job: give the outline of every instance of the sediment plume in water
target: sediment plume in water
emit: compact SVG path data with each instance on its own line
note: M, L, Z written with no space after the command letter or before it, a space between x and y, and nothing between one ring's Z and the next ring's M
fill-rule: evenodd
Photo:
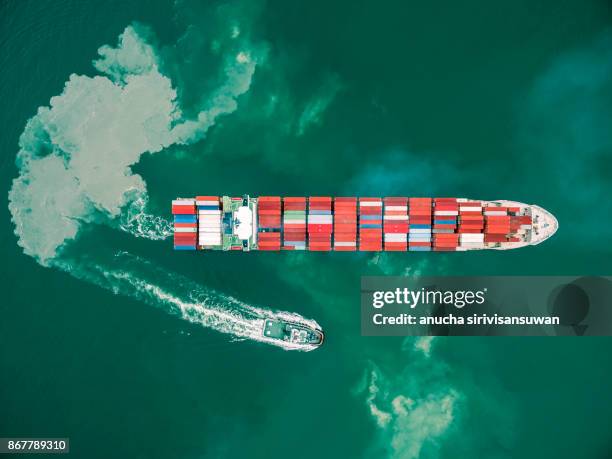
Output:
M142 27L129 25L120 36L116 47L102 46L93 65L99 74L95 76L71 75L60 95L51 98L49 106L40 107L27 124L20 138L16 163L19 173L9 192L9 206L19 245L41 265L60 269L78 278L106 288L117 294L133 297L187 320L232 336L270 343L289 349L310 350L303 346L292 346L262 337L264 318L278 318L318 326L296 314L268 310L251 306L231 297L207 288L125 252L120 252L112 263L102 259L69 258L64 250L88 225L103 224L140 238L162 240L172 236L172 226L169 221L148 211L149 201L145 179L131 170L144 153L154 154L174 145L188 145L201 139L218 118L236 111L238 97L249 90L258 60L257 48L237 39L230 44L223 71L226 80L210 94L195 117L185 117L177 99L177 92L171 80L161 72L158 52L143 38Z

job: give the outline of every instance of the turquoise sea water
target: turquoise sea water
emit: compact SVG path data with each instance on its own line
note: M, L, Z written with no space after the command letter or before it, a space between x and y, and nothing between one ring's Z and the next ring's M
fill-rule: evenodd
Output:
M0 436L70 436L72 457L212 458L256 457L531 458L604 458L612 455L609 338L437 338L433 340L360 337L359 284L361 275L442 274L610 274L612 147L612 12L607 1L422 3L416 2L108 2L8 0L0 3L1 180L6 199L0 230L4 263L0 327ZM432 195L514 200L539 204L559 217L560 231L543 245L505 253L436 254L266 253L175 253L164 236L171 198L198 194L243 195ZM328 337L324 347L309 353L290 352L245 338L230 327L251 307L294 312L321 324ZM216 320L207 310L232 312L234 320Z

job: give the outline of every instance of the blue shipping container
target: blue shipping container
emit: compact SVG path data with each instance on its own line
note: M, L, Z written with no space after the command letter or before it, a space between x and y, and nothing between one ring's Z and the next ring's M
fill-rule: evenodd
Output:
M174 218L174 222L177 223L196 223L197 219L197 215L175 215Z
M175 245L174 248L176 250L195 250L196 248L196 246L180 245Z

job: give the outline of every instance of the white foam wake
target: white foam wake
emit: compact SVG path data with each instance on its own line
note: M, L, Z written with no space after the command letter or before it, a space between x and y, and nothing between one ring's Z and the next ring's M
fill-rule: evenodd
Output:
M153 240L163 240L172 236L173 232L173 226L170 221L162 217L150 214L147 210L148 204L148 196L144 193L139 193L135 198L131 199L130 204L125 207L121 215L119 225L120 229L137 237Z
M235 338L243 338L270 344L288 350L311 351L317 346L296 345L268 338L263 335L264 319L286 320L313 328L321 328L316 322L305 318L298 314L282 311L276 311L252 306L232 297L202 286L181 275L164 270L141 258L125 252L118 252L112 262L91 262L84 260L53 260L53 266L69 272L76 277L110 290L116 294L132 297L189 321L231 336Z

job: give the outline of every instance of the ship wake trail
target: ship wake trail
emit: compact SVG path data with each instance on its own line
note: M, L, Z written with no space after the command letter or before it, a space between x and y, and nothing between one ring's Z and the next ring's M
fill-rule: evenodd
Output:
M173 232L173 227L170 221L162 217L151 214L147 212L148 204L148 196L144 193L138 193L123 210L119 221L118 228L136 237L154 240L163 240L172 236Z
M287 350L295 349L309 351L316 347L298 346L264 337L262 332L265 319L279 319L288 320L315 328L321 328L315 321L306 319L298 314L255 307L232 297L202 286L181 275L167 271L142 258L123 252L118 252L113 259L105 262L83 260L55 259L51 265L68 272L78 278L109 290L116 294L134 298L188 321L232 336L237 339L248 339L274 345Z
M170 222L149 212L150 204L145 180L132 170L144 154L155 154L171 146L191 144L201 139L219 117L233 112L237 107L237 97L248 91L260 54L248 41L236 38L228 46L228 54L223 60L223 83L198 105L195 115L185 116L170 78L163 75L158 51L144 39L150 33L139 26L130 26L120 35L117 47L103 46L98 50L99 58L92 62L98 72L96 76L71 75L60 95L51 98L49 106L40 107L35 115L28 121L20 138L16 163L19 173L9 192L9 206L19 245L41 265L60 269L80 279L94 283L116 293L139 299L190 321L240 339L249 339L285 346L262 336L265 318L290 318L294 321L310 323L299 316L256 308L197 284L124 252L108 259L115 249L102 246L97 254L87 253L72 257L70 250L90 233L81 230L96 224L106 225L141 238L163 241L173 233Z

